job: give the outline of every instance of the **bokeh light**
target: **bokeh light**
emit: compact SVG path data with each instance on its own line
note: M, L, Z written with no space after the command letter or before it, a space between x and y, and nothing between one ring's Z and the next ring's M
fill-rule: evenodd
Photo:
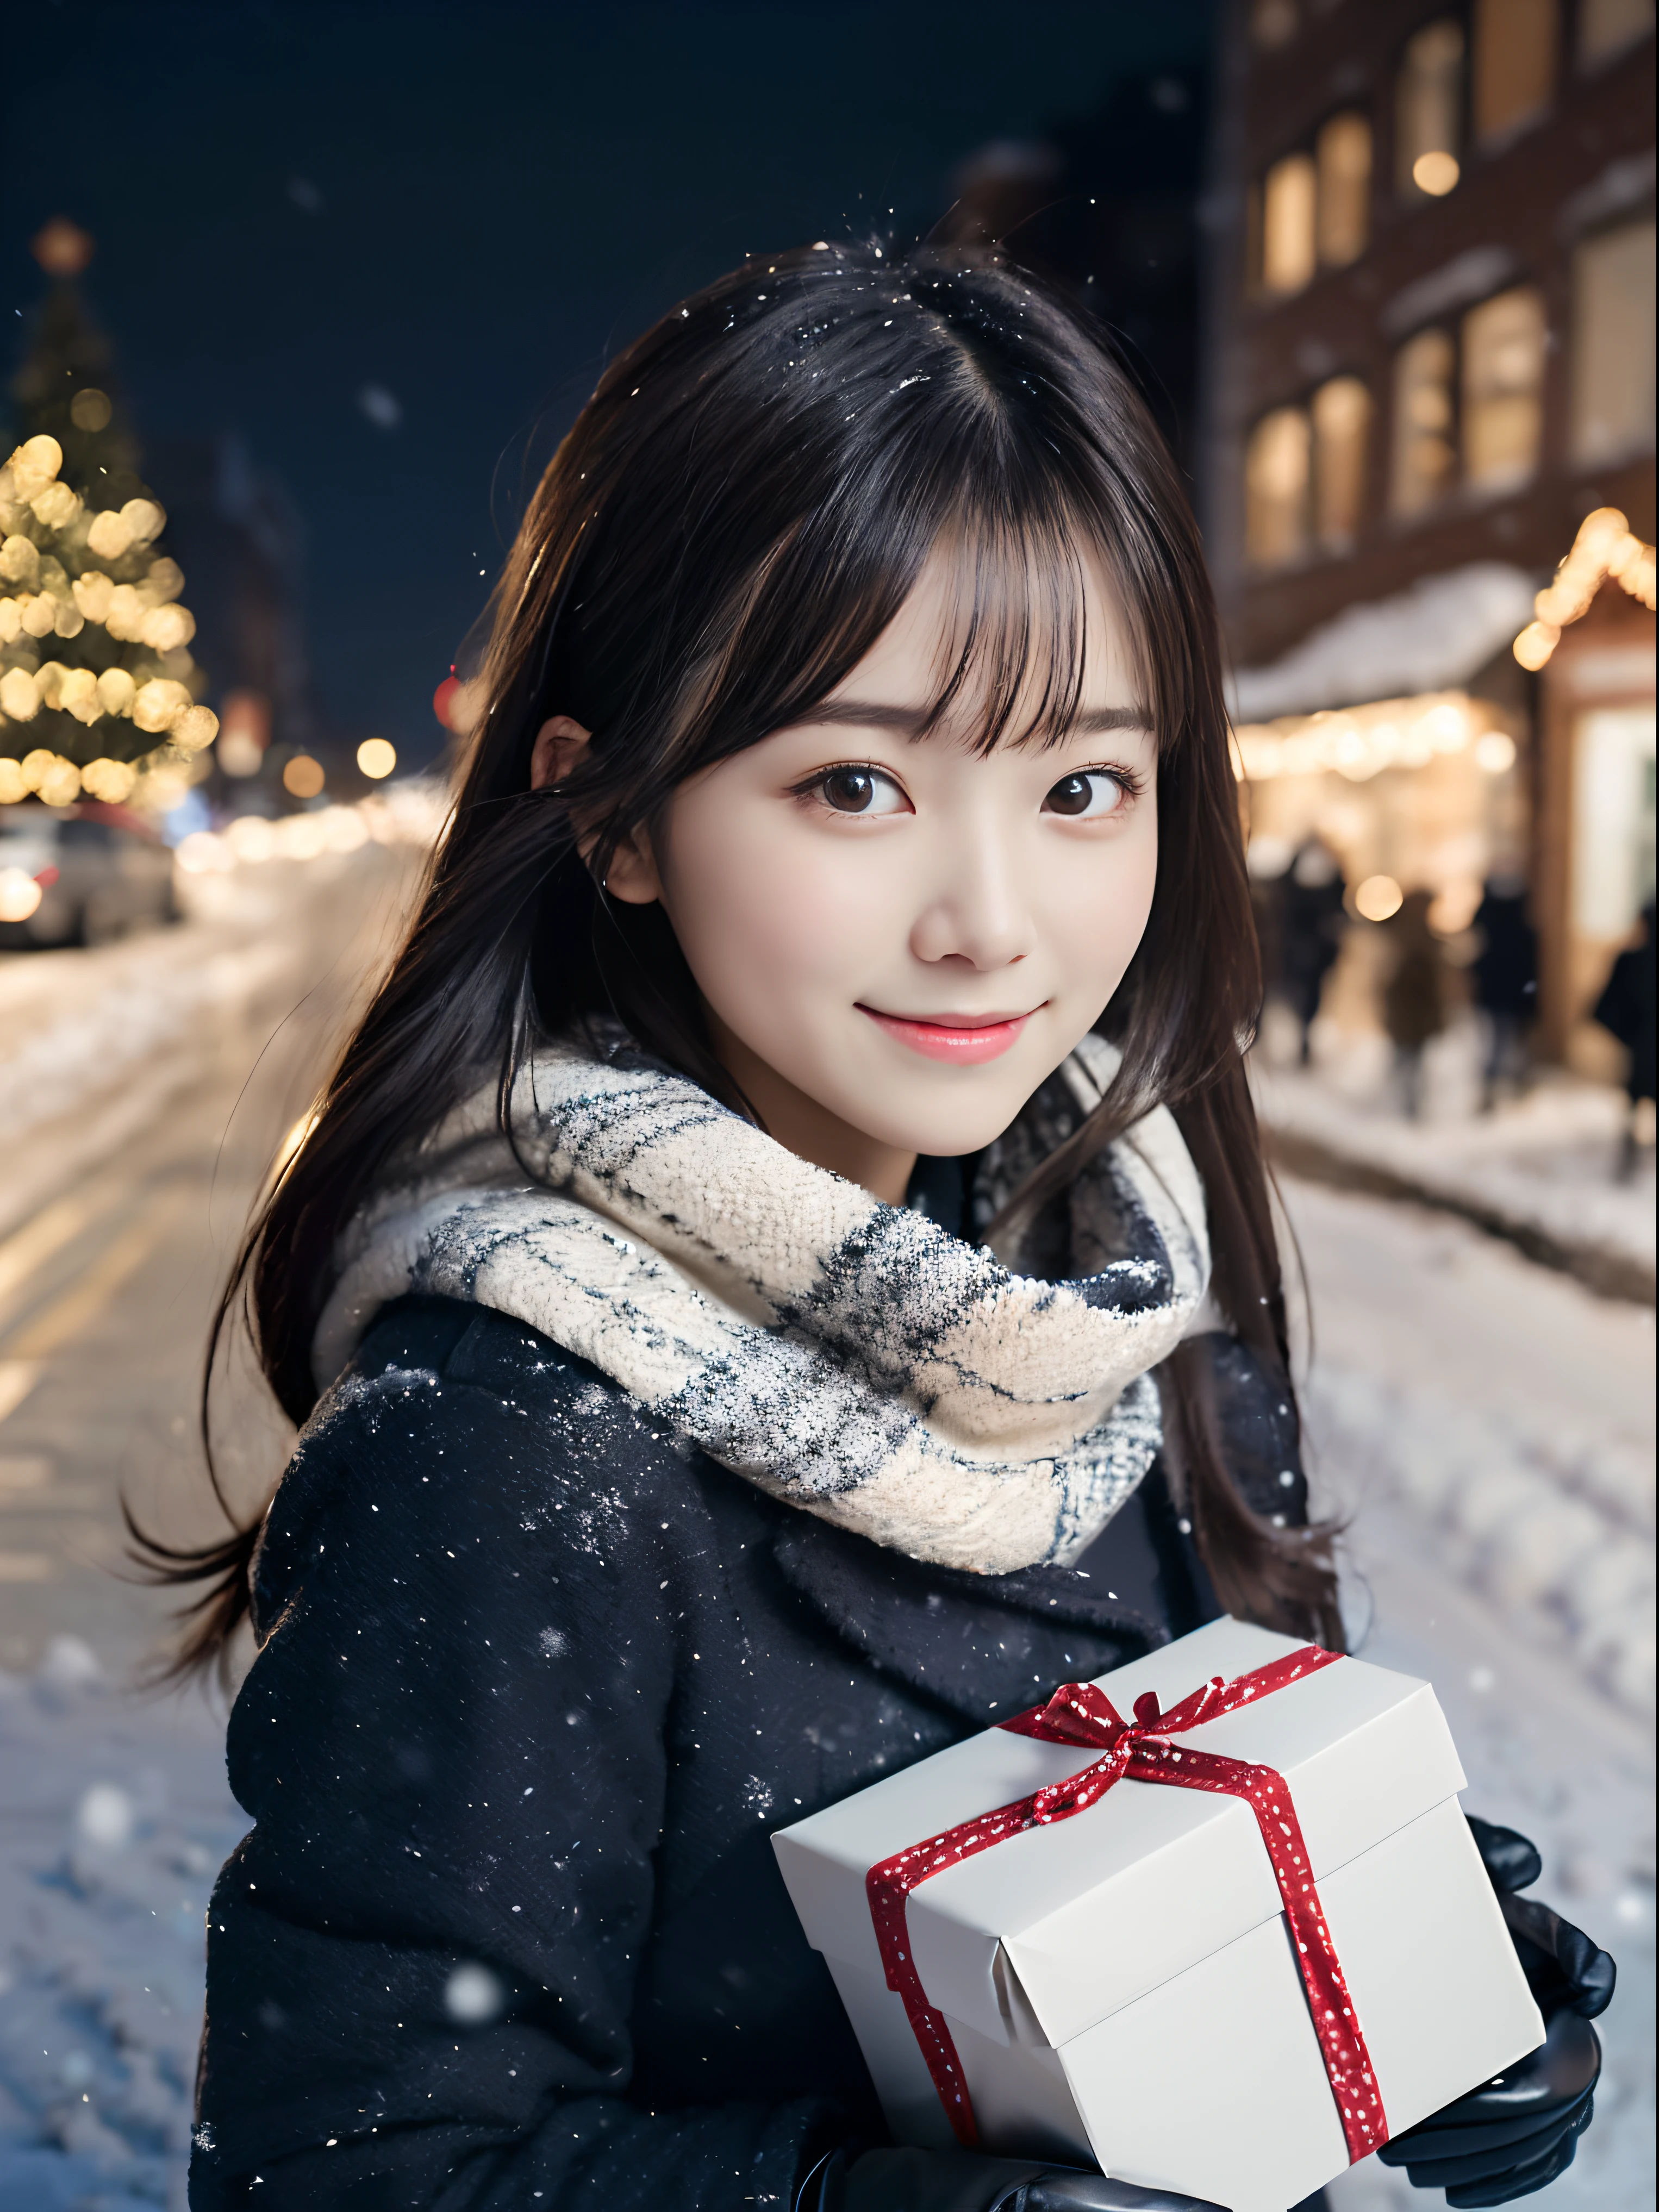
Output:
M1504 731L1489 731L1477 739L1474 750L1474 757L1477 766L1486 773L1495 775L1504 774L1514 766L1517 756L1515 740Z
M292 796L303 800L308 800L319 795L325 787L325 774L320 763L311 756L301 753L293 757L283 767L282 779L284 788Z
M360 744L356 751L356 763L361 772L371 780L379 781L389 776L396 768L398 757L395 747L384 738L372 737Z
M244 729L231 729L221 737L217 750L218 764L228 777L244 779L258 774L263 760L263 752L257 741Z
M90 433L97 433L106 428L112 415L112 404L105 392L94 387L88 387L76 392L70 404L70 419L76 428Z
M446 1984L444 1996L446 2008L453 2019L465 2025L482 2025L497 2017L504 2008L505 1992L499 1978L487 1967L475 1962L462 1962L453 1970Z
M1403 902L1402 889L1395 878L1386 874L1377 874L1364 879L1354 894L1355 909L1362 918L1373 922L1384 922L1399 910Z
M83 1840L106 1850L119 1850L131 1840L136 1821L136 1807L126 1790L112 1783L96 1783L88 1789L81 1799L76 1816L76 1825Z
M43 896L41 887L33 877L19 867L9 866L0 870L0 922L16 923L27 921L39 908Z

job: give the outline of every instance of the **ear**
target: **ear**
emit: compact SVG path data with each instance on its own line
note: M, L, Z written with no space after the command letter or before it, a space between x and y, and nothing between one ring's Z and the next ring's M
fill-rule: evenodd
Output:
M538 731L532 753L531 788L541 791L564 781L581 762L591 739L591 732L569 716L552 716ZM614 854L603 888L608 895L628 903L650 904L660 896L660 884L648 838L642 829L632 832ZM596 839L591 835L580 839L579 848L585 860L590 854Z
M630 831L612 855L602 889L608 896L629 903L645 905L658 901L661 896L661 882L647 832L641 825Z
M537 733L531 760L530 788L540 791L564 781L580 763L590 742L591 732L570 717L560 714L547 720Z

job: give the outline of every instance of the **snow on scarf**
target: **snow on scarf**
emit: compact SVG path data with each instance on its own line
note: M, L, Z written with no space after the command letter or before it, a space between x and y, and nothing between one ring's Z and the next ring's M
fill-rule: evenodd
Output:
M320 1388L337 1376L378 1308L409 1291L456 1297L513 1316L590 1362L690 1442L775 1498L919 1559L994 1574L1078 1557L1139 1481L1162 1441L1152 1367L1176 1346L1205 1297L1209 1263L1202 1187L1170 1115L1157 1109L1095 1159L1073 1188L1062 1243L1079 1279L1056 1282L1012 1273L988 1252L795 1156L696 1085L622 1042L546 1049L523 1073L513 1106L524 1168L498 1129L493 1088L459 1109L380 1189L348 1229L313 1353ZM977 1186L981 1217L1096 1101L1116 1063L1113 1048L1090 1036L985 1158Z

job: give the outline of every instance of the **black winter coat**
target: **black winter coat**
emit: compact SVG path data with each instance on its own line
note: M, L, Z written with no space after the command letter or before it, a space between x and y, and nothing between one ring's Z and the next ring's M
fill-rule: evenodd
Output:
M1212 1615L1215 1604L1157 1468L1080 1565L988 1579L921 1565L777 1503L653 1425L617 1387L520 1322L443 1298L408 1298L381 1314L347 1376L306 1431L274 1504L255 1579L260 1650L230 1719L229 1778L255 1826L221 1875L210 1916L208 2008L190 2200L198 2212L247 2205L265 2212L506 2212L786 2207L803 2167L838 2139L886 2135L871 2083L824 1966L804 1940L774 1863L769 1832L1047 1695L1060 1680L1097 1674ZM1237 1345L1211 1337L1220 1401L1247 1490L1262 1510L1304 1516L1292 1421Z

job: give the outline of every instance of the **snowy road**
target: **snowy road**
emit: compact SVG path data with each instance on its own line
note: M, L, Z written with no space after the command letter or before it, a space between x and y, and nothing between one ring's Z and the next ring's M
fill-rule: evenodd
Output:
M116 1483L124 1477L174 1532L210 1527L187 1445L200 1333L210 1289L268 1147L301 1103L318 1035L377 944L375 916L314 875L280 925L246 939L289 947L286 979L249 960L245 998L230 985L172 1018L194 1073L83 1176L0 1242L0 1376L32 1365L30 1386L0 1423L0 2212L180 2204L206 1890L240 1819L224 1790L216 1717L200 1698L137 1703L119 1686L161 1611L155 1595L110 1582ZM1292 1182L1287 1203L1308 1266L1318 1328L1308 1401L1316 1469L1327 1506L1352 1517L1352 1613L1370 1655L1435 1680L1469 1771L1471 1808L1533 1833L1546 1853L1545 1893L1620 1955L1621 1991L1604 2024L1609 2064L1597 2123L1552 2205L1627 2212L1651 2203L1654 1853L1650 1735L1642 1717L1651 1657L1653 1314L1605 1302L1447 1217ZM1434 2203L1370 2165L1333 2192L1344 2212ZM317 991L308 1024L289 1024L239 1115L230 1109L296 978ZM112 1001L109 979L75 969L76 1005ZM247 1431L247 1481L281 1436ZM50 1219L52 1206L77 1194L88 1203Z
M165 1600L111 1574L121 1557L120 1492L162 1533L188 1541L217 1532L195 1440L196 1395L210 1305L271 1152L309 1100L332 1034L388 947L419 857L412 847L366 843L356 851L245 870L199 884L185 926L98 950L0 958L0 1107L10 1135L0 1181L0 2212L182 2204L208 1887L243 1823L222 1777L222 1718L201 1695L140 1702L122 1686L165 1624ZM232 1490L250 1496L286 1452L283 1427L243 1395L223 1443Z

